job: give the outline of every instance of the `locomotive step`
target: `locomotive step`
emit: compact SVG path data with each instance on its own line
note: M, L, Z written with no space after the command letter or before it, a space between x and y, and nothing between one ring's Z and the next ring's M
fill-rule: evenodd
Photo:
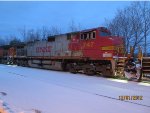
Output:
M147 65L143 66L143 69L145 67L146 68L150 68L150 66L145 66Z
M149 65L150 61L144 61L141 63L148 63Z
M150 62L150 58L143 58L143 62Z
M119 60L116 62L120 63L124 63L126 61L124 60Z
M144 75L145 73L150 74L150 70L143 70Z
M124 69L124 67L122 66L118 67L115 68L117 69Z
M144 74L150 74L150 57L143 57L142 64L143 70L142 70Z
M143 59L150 59L150 57L143 57Z
M117 64L117 67L124 67L124 64Z

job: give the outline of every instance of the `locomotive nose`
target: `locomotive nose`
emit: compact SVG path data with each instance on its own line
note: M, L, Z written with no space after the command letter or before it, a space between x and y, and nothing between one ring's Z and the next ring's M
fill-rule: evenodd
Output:
M112 36L114 37L109 37L110 40L112 40L113 45L119 45L123 44L123 38L122 37Z
M115 49L114 50L114 55L121 56L124 54L124 49L123 42L123 38L122 37L118 37L116 36L111 38L113 39L112 42L112 43Z

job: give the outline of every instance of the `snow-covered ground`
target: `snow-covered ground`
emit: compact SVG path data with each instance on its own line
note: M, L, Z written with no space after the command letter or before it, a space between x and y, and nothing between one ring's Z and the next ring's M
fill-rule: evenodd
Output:
M58 71L46 70L16 66L4 65L0 64L0 101L3 102L3 106L11 113L150 113L150 84L146 83L140 83L129 81L112 79L93 76L88 76L81 74L72 74L68 72L62 72ZM143 100L137 100L123 101L119 100L119 96L143 96Z

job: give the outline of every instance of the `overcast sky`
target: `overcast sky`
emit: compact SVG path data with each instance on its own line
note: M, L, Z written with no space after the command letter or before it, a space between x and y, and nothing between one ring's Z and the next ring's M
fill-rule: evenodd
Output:
M90 28L95 27L102 26L106 18L107 19L112 19L115 15L117 9L121 9L129 5L131 3L128 1L124 2L122 1L112 2L114 1L108 2L110 1L102 2L103 1L95 2L91 2L93 1L87 2L70 2L72 1L64 2L51 2L53 1L45 2L2 2L1 0L0 5L0 36L16 35L20 36L18 34L18 30L21 28L26 27L27 29L32 28L34 29L39 28L43 26L48 26L48 27L52 26L56 26L61 29L61 33L66 32L69 30L69 26L72 20L77 24L79 24L84 28Z

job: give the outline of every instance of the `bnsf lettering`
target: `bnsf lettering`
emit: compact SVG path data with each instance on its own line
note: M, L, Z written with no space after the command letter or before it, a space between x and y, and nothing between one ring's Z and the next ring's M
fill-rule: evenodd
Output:
M51 46L46 46L48 47L37 47L36 50L37 53L44 52L51 52Z

